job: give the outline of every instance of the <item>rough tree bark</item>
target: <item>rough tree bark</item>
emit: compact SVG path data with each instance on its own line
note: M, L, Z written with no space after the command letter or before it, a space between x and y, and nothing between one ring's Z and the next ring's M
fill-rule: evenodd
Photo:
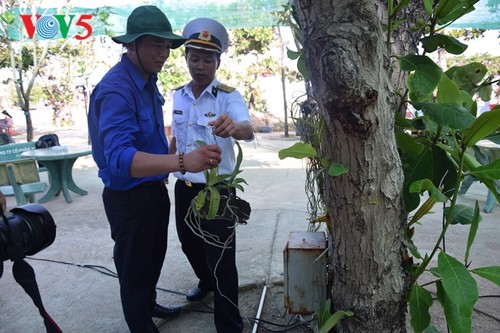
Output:
M402 266L405 249L403 245L404 226L407 216L402 197L403 173L394 135L394 115L399 101L395 91L394 82L405 82L394 77L386 41L387 36L382 27L382 18L387 15L387 3L382 1L364 0L332 0L328 1L296 0L296 6L300 26L304 35L304 50L314 96L318 103L320 113L325 120L325 128L322 137L321 155L348 168L348 173L338 177L329 177L325 184L325 200L329 214L332 218L331 242L333 247L331 260L333 276L328 277L332 286L331 295L334 310L352 310L355 316L341 320L337 332L406 332L406 302L404 298L408 288L407 276Z

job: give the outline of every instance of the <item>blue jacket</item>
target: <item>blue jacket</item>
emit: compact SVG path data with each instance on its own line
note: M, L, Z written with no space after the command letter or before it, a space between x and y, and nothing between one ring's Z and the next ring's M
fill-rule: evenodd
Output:
M156 83L157 79L155 74L149 82L146 82L137 69L124 54L120 62L108 71L92 92L90 99L88 123L92 146L92 153L99 170L98 174L106 187L116 190L125 190L147 181L153 181L167 178L168 174L142 178L134 178L130 176L130 170L133 157L137 151L159 154L168 154L168 142L164 132L163 109L164 99L158 90Z

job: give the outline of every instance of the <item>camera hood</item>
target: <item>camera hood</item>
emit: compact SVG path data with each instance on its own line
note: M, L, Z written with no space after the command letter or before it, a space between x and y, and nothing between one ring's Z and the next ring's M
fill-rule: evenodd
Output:
M33 255L45 248L49 246L54 242L56 235L56 225L50 213L42 206L38 204L28 204L11 209L10 212L15 216L19 216L23 218L27 221L32 222L34 217L40 219L41 224L34 223L30 223L31 226L36 228L38 225L39 227L37 231L46 237L37 234L35 240L40 240L34 242L33 247L25 253L28 255Z

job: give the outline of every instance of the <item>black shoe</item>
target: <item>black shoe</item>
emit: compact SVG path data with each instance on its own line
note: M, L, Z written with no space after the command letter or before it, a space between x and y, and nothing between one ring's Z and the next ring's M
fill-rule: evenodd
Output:
M179 313L181 309L180 307L176 306L163 306L155 302L151 307L150 312L150 313L152 317L161 318L166 318L171 317Z
M202 299L207 295L210 290L204 290L198 287L194 287L188 291L186 295L186 299L189 301L197 301Z

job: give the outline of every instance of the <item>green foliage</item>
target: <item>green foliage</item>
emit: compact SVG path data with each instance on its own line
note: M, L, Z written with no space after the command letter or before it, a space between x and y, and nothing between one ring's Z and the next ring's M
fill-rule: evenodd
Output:
M232 29L231 32L234 39L233 43L236 47L235 56L244 55L251 53L258 54L262 54L266 53L269 49L269 47L273 41L274 36L272 27L259 27L257 28L246 28Z
M461 55L453 57L449 57L446 59L448 67L456 66L462 64L478 63L482 64L487 71L488 75L492 76L500 73L500 56L488 54L483 54L479 55L474 55L467 57Z
M457 39L450 36L439 34L434 34L433 36L425 37L421 39L422 46L426 52L431 53L435 51L439 48L444 48L448 52L452 54L461 54L467 49L467 45L460 42Z
M472 97L478 93L483 100L489 100L494 81L492 71L478 60L453 66L445 72L426 54L442 49L453 54L461 54L468 48L453 36L439 33L445 26L474 9L475 0L425 0L424 4L428 19L419 21L419 27L427 33L420 41L423 46L424 54L410 55L399 58L400 69L408 73L406 90L401 96L407 97L405 108L410 105L417 111L414 119L403 119L399 114L405 114L406 110L395 111L397 125L395 134L402 162L405 179L403 190L404 201L410 216L405 232L405 241L412 258L403 264L409 274L411 287L407 296L411 326L415 332L438 332L431 322L430 310L434 301L427 287L434 284L437 289L437 298L443 309L451 333L466 333L471 331L471 318L479 293L474 273L500 286L500 266L484 267L470 269L469 257L481 219L478 201L473 207L457 204L460 186L465 176L473 176L487 187L500 202L500 193L494 183L500 178L500 160L481 163L468 151L479 150L475 145L480 140L498 141L500 137L500 106L477 117L477 106ZM443 203L445 207L442 212L445 223L440 233L436 236L433 249L430 254L421 255L413 241L414 230L413 226L432 210L437 202ZM463 260L456 259L442 249L442 243L449 228L457 225L470 228ZM280 151L279 157L319 159L323 165L328 164L315 148L308 144L301 143ZM410 1L389 2L389 20L387 28L389 36L398 27L397 14L404 11ZM426 272L432 273L436 280L420 285L420 278ZM290 58L299 59L303 54L300 48L298 52L288 52ZM317 312L319 322L324 323L324 309ZM436 258L437 267L429 267ZM427 197L424 203L419 202L424 195ZM388 39L388 51L392 47Z
M350 317L355 314L351 311L345 311L339 310L332 314L331 311L331 301L332 300L328 299L321 302L319 307L317 311L318 325L318 333L327 333L331 331L343 317L347 316Z
M487 30L483 29L480 29L475 28L471 29L452 29L446 33L449 35L456 38L462 38L466 40L466 41L483 37L484 32Z
M315 157L318 155L315 149L311 144L307 143L297 142L292 146L288 148L283 149L278 152L279 159L283 159L287 157L298 158L298 159Z
M478 141L498 136L500 127L500 108L476 116L477 108L472 98L477 92L484 101L489 99L493 80L487 68L480 61L454 66L444 73L426 54L405 56L399 59L401 69L408 72L407 89L408 102L418 111L417 116L407 122L397 119L399 130L396 135L405 174L404 197L407 211L411 212L419 207L412 217L405 233L407 244L411 244L410 251L417 261L409 268L412 286L409 296L410 322L415 332L436 331L430 320L430 308L433 302L429 292L417 282L424 272L431 272L437 279L432 283L436 285L438 300L443 308L449 329L454 333L471 331L471 318L478 295L478 288L472 273L488 275L494 276L492 280L498 282L496 275L500 271L500 267L469 269L469 256L481 218L477 201L474 207L457 204L458 191L465 176L473 175L500 199L500 195L494 183L500 176L500 160L481 165L467 150L473 148ZM470 10L476 1L440 0L435 7L427 7L429 18L426 29L429 33L421 40L425 52L433 52L443 47L449 53L460 54L467 48L454 37L438 34L439 26L451 22ZM443 210L445 225L436 239L432 252L424 257L419 254L412 240L412 226L431 210L436 202L442 202L447 205ZM442 250L441 243L449 228L457 224L469 227L469 235L464 257L462 262ZM420 196L427 193L429 198L420 206ZM429 268L431 261L437 256L437 267Z

